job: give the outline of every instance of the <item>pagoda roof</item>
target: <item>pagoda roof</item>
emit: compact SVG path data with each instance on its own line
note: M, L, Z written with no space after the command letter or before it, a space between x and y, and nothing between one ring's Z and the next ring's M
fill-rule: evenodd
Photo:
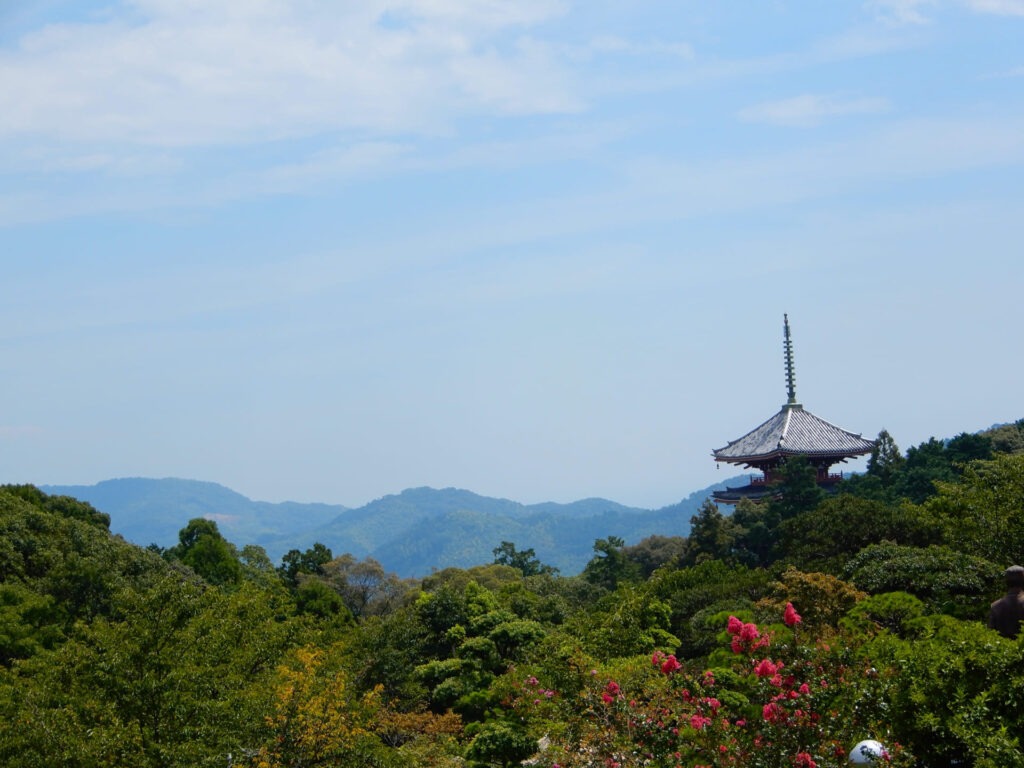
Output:
M805 455L809 458L832 458L837 460L869 453L874 447L873 441L862 438L859 434L851 433L816 416L796 403L786 403L778 413L745 435L728 443L725 447L712 451L716 460L730 463L754 465L789 456Z

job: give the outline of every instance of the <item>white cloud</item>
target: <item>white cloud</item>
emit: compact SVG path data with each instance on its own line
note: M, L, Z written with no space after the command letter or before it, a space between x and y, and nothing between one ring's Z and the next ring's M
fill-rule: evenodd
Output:
M967 0L967 4L969 8L977 12L999 15L1014 16L1024 16L1024 0Z
M929 19L922 13L922 9L933 4L933 0L870 0L867 4L868 8L872 9L878 18L887 23L898 25L917 25L929 23Z
M271 193L307 189L311 183L338 178L348 179L392 165L407 152L408 147L398 142L366 142L335 147L318 152L300 161L271 168L262 174L258 186Z
M591 40L587 50L601 54L650 55L664 55L678 57L684 59L693 59L695 54L693 48L689 43L681 42L668 42L661 40L641 42L614 35L602 35Z
M762 103L745 108L738 113L738 117L745 122L760 123L783 126L808 127L817 125L827 118L883 112L889 107L884 99L872 98L846 99L810 94L805 94L782 100Z
M364 0L320 6L298 0L264 0L260 2L141 0L102 22L51 25L21 39L18 46L0 54L0 137L28 136L75 142L119 142L163 146L188 146L271 140L340 130L400 133L433 130L463 115L502 113L526 114L569 111L580 107L567 76L542 46L524 37L527 30L561 14L559 2L533 0L512 4L488 0L407 0L398 3Z

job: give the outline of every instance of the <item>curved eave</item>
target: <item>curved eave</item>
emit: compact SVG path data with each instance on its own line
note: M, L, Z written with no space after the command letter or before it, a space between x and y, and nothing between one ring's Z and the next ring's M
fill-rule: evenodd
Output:
M790 456L804 455L813 459L837 461L869 453L874 447L874 442L839 427L805 410L798 404L787 404L777 413L741 438L730 442L722 448L714 450L712 454L716 461L738 464L764 463Z
M859 450L839 452L825 451L790 450L780 449L766 453L741 456L723 456L716 451L711 454L716 461L733 464L747 464L753 466L757 464L789 457L805 456L811 459L831 459L836 462L870 453L873 445Z

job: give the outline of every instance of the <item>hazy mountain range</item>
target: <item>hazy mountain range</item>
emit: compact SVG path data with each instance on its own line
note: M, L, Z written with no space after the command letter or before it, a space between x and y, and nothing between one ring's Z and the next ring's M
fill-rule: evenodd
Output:
M414 488L383 497L356 509L331 504L255 501L216 483L179 479L126 478L105 481L89 486L40 486L48 494L68 495L88 502L111 517L111 530L137 545L176 545L179 531L191 518L202 517L215 520L224 536L238 546L258 543L276 563L288 549L305 549L320 541L337 555L347 552L359 558L370 556L399 576L423 576L447 566L465 567L492 562L494 548L509 540L519 549L533 548L541 562L557 567L565 575L578 573L593 554L594 540L618 535L631 545L650 535L688 535L690 518L713 490L736 483L736 477L696 492L676 504L656 510L629 507L597 497L564 504L550 502L526 505L511 500L486 497L461 489Z

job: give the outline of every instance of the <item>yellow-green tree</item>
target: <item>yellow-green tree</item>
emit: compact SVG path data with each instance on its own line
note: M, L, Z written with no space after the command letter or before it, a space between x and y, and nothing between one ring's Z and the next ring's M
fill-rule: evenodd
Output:
M358 697L350 687L347 674L337 662L338 649L322 650L312 646L305 646L294 651L286 663L278 667L272 712L265 717L270 737L254 759L255 768L293 768L348 764L360 754L372 750L379 742L370 732L368 725L380 710L379 692L375 690Z

